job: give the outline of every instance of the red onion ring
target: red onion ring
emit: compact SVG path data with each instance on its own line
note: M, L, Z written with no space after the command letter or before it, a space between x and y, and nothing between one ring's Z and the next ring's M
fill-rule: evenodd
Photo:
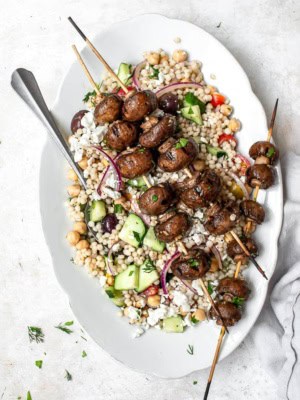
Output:
M210 248L211 250L218 262L219 270L222 270L222 261L221 256L219 251L215 245L212 245Z
M93 146L94 148L100 152L109 163L110 164L106 169L103 175L99 185L97 189L97 193L101 196L101 188L107 179L109 170L112 169L113 174L115 175L116 181L116 186L115 190L119 192L121 190L122 186L122 177L120 171L115 162L115 161L118 157L118 156L114 159L113 159L99 146Z
M195 82L176 82L178 83L173 83L169 85L165 86L161 89L159 89L156 93L157 98L159 98L163 95L169 92L171 92L178 89L192 88L197 89L200 87L204 87L200 84Z
M236 183L241 189L243 192L245 198L248 199L249 199L249 194L244 184L238 176L234 173L230 171L229 170L228 175L233 178Z
M163 292L166 296L168 293L166 280L166 276L168 271L172 264L181 254L179 251L176 251L172 256L165 264L161 273L161 277L160 278L161 284L163 291Z
M135 87L138 89L140 88L140 84L139 79L140 72L146 64L148 62L145 60L141 62L140 62L135 68L132 79L132 81Z
M199 296L199 294L196 289L195 289L189 284L185 281L179 278L178 278L183 284L185 286L195 294Z

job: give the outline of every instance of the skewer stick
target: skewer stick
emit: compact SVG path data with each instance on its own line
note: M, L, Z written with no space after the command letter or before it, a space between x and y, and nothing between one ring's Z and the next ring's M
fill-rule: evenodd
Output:
M118 83L125 93L128 93L128 89L120 79L102 56L78 26L71 17L68 17L68 19L76 30L80 35L96 56L104 66L106 69L113 77Z
M278 104L279 99L277 98L273 111L271 119L269 128L268 130L267 141L270 142L273 132L277 110ZM258 186L256 186L253 195L253 200L256 202L260 187ZM250 232L252 223L251 219L250 221L248 221L245 228L245 233Z
M222 343L223 339L225 335L225 330L223 325L222 327L219 336L214 356L213 362L211 367L209 376L204 396L203 400L207 400L210 388L211 383L213 378L215 369L218 361ZM239 274L241 265L241 261L239 261L236 266L234 277L237 278Z
M77 57L78 60L84 72L90 83L93 87L96 93L99 94L100 92L98 87L96 83L92 77L82 58L75 45L72 45L72 48Z

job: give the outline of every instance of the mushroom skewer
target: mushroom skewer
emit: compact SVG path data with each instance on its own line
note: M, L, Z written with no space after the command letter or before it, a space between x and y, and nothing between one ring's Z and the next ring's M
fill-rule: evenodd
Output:
M273 132L274 125L277 111L278 103L278 99L277 99L274 107L270 123L269 130L268 128L267 142L270 142ZM253 195L253 200L256 202L259 191L260 187L261 186L257 185L254 190ZM252 221L250 220L249 220L246 225L245 228L245 233L247 233L251 232Z
M264 271L253 256L252 256L247 248L242 242L235 232L232 230L229 231L235 240L240 246L244 252L264 278L267 280L269 280L268 279ZM189 169L185 167L184 171L189 178L192 178L192 175Z
M210 295L201 277L200 280L200 284L202 288L202 289L209 301L212 307L220 319L223 323L223 326L227 333L228 331L227 327L214 301ZM89 80L92 79L93 82L93 80L78 51L75 51L78 59L86 74ZM152 187L148 179L144 174L143 178L148 188ZM182 250L182 252L186 254L187 252L186 248L182 242L179 242L181 246ZM117 78L117 77L111 68L105 63L108 70L110 71L113 76ZM99 58L102 63L103 57L98 53L101 56L97 58ZM128 90L125 86L124 92L128 93ZM69 18L73 25L75 24L73 20ZM84 34L82 33L81 37ZM75 50L74 48L75 46L72 48Z

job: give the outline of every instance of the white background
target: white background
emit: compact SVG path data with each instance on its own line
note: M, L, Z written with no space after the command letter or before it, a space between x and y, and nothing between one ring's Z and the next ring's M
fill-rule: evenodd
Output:
M48 251L44 242L39 215L38 194L38 180L40 156L46 134L39 123L16 96L9 85L11 72L18 67L25 67L34 71L48 104L53 104L57 89L66 69L74 58L69 44L76 43L79 47L83 44L65 18L71 14L86 33L91 35L112 23L141 13L154 12L190 21L200 26L219 39L236 57L248 75L254 90L269 116L276 97L281 98L275 137L282 153L288 150L299 150L299 140L294 133L299 122L299 61L299 9L294 1L264 0L191 1L173 0L164 1L152 0L94 0L84 1L0 0L0 170L0 400L24 398L29 389L33 400L95 400L133 400L137 399L186 400L202 398L208 371L202 371L180 380L168 381L138 374L119 365L88 338L87 342L82 339L79 325L75 321L73 334L68 335L54 328L58 323L74 319L66 297L55 280ZM261 365L250 335L232 355L218 365L211 391L211 399L243 400L247 399L280 400L276 394L276 384ZM26 325L41 326L45 333L45 344L29 344ZM69 370L73 377L71 383L64 379L65 369ZM40 358L45 361L40 371L33 363ZM80 357L83 350L88 354L86 358ZM198 51L201 59L201 43Z

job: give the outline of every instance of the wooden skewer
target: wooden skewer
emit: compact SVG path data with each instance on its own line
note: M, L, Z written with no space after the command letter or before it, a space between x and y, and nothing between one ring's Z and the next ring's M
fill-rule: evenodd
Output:
M278 104L279 99L277 99L274 107L271 119L269 128L268 130L267 141L270 142L273 132L277 110ZM260 187L257 185L253 193L253 200L256 201L257 199ZM253 221L249 220L246 225L245 228L245 233L250 232L252 224L252 222Z
M211 367L209 376L204 396L203 400L207 400L211 384L214 374L215 369L218 361L222 343L223 339L225 335L225 331L224 326L223 326L220 331L220 332L215 352L213 362ZM239 274L241 266L241 261L239 261L236 266L234 277L237 278Z
M118 83L125 93L128 93L128 89L120 79L115 73L106 61L82 31L70 16L68 19L76 30L80 35L96 56L99 59L106 69L113 77Z
M98 86L92 77L81 56L77 49L75 45L72 45L72 48L77 57L78 60L83 69L84 72L88 79L90 83L93 87L96 93L99 94L100 92Z

